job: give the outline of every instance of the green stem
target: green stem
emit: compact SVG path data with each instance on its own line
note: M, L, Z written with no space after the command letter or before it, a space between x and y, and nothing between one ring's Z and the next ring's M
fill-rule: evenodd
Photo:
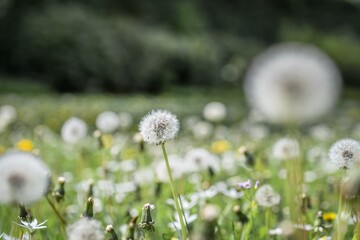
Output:
M178 201L179 201L178 195L174 188L174 183L172 175L171 170L169 163L168 158L165 147L165 143L161 143L162 150L164 157L169 177L169 181L175 204L176 209L179 217L180 225L181 223L182 236L183 240L186 240L186 229L183 218L182 212Z
M342 205L342 187L343 189L342 185L343 185L341 180L340 186L340 190L339 199L338 209L337 218L338 218L337 225L337 240L341 240L342 239L341 234L341 227L342 223L341 219Z
M66 221L62 215L60 213L52 202L47 195L46 198L49 204L59 219L64 230L66 226L67 225Z
M267 207L265 210L265 215L266 231L266 235L268 235L270 229L271 219L270 220L271 216L271 211L270 207Z

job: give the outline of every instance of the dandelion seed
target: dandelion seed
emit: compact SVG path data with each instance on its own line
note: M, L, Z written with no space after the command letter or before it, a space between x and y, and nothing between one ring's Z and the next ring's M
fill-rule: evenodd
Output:
M266 185L261 186L257 191L255 195L255 199L258 204L259 205L265 207L271 207L276 205L279 204L280 200L280 195L275 192L271 186L266 184Z
M77 143L86 136L87 132L87 128L86 123L82 120L76 117L72 117L66 121L63 126L61 130L61 135L64 142L71 144L75 144Z
M180 125L179 121L176 116L169 112L165 110L156 110L152 111L143 117L140 123L139 128L141 134L146 142L154 144L160 144L172 139L176 137L179 131Z
M0 203L10 203L29 204L37 200L43 196L48 192L50 183L50 172L46 165L37 157L30 153L17 151L14 151L3 154L0 158Z
M280 124L311 122L328 113L336 103L341 86L341 78L340 73L333 61L318 49L312 46L292 43L293 44L283 44L272 47L264 53L255 58L246 75L245 82L245 94L250 105L262 113L266 119L273 123Z
M115 131L120 125L120 120L117 114L111 111L106 111L99 114L96 119L96 127L101 131L105 133L110 133Z
M340 168L347 169L348 169L352 166L354 162L359 162L360 164L360 144L358 141L351 139L343 139L334 143L331 147L329 151L329 157L330 161Z

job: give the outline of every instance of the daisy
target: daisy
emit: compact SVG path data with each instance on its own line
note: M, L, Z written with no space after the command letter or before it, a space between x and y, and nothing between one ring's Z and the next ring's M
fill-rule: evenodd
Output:
M18 151L13 151L5 154L0 157L0 203L10 203L29 204L39 199L48 192L50 183L50 173L48 167L37 157L31 153Z

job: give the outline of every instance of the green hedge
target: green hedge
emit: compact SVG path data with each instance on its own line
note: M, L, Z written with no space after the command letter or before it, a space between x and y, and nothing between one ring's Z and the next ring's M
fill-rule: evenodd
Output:
M71 4L61 5L49 5L42 10L32 11L23 18L12 59L19 71L34 74L43 80L48 80L56 90L65 91L103 91L125 92L142 90L156 92L169 85L178 84L211 85L222 84L221 71L224 66L235 57L247 57L259 49L258 44L243 42L236 38L225 35L217 38L208 34L186 35L173 32L164 28L144 25L125 17L112 17L106 18L83 6Z

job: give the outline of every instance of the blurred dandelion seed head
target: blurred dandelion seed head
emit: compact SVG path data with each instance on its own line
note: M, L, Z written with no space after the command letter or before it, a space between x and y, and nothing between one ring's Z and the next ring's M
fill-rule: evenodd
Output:
M142 118L139 127L140 132L146 142L154 144L161 144L176 137L180 129L180 125L179 121L176 116L169 112L165 110L153 110Z
M347 169L351 168L354 162L360 163L360 144L358 141L351 139L343 139L334 143L331 147L329 151L329 157L330 161L340 168Z
M210 102L204 107L203 111L203 115L206 120L214 122L220 122L224 120L226 118L227 112L226 106L223 103L219 102Z
M247 72L245 79L245 93L248 101L251 106L261 112L268 121L277 124L299 124L307 122L313 122L327 113L332 109L336 102L340 91L342 82L340 73L337 67L330 58L314 46L292 43L277 45L256 57Z
M71 240L104 240L105 238L104 234L102 230L100 222L96 220L84 218L82 218L68 227L67 231L68 239Z
M111 111L104 111L97 116L96 121L96 126L101 132L106 133L111 133L115 131L120 125L120 120L117 114Z
M2 183L0 186L0 203L12 203L29 204L39 199L47 193L50 182L50 172L46 165L37 157L29 153L17 151L9 152L0 157L0 182Z
M296 158L300 156L300 148L299 144L297 140L285 137L280 139L274 144L273 149L273 155L276 159L283 160L290 160Z
M77 143L85 137L87 133L87 127L86 123L82 120L76 117L70 117L63 125L61 131L61 135L64 142L71 144L75 144Z
M270 185L266 184L266 185L261 186L257 191L255 195L255 199L258 204L259 205L265 207L271 207L276 205L280 203L280 195L276 193L272 187Z

